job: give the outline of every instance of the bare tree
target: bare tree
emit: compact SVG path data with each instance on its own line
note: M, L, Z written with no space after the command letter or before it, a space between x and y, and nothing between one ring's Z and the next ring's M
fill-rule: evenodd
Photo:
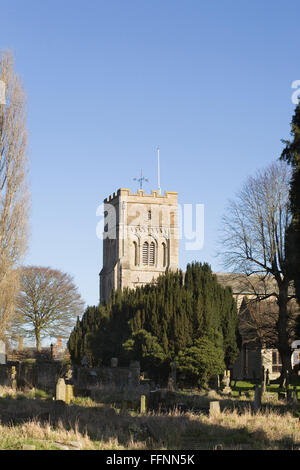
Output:
M227 213L223 218L223 228L222 242L225 267L246 275L254 293L260 301L267 299L275 299L278 306L278 313L275 322L277 345L283 365L281 379L283 380L291 369L291 354L288 304L294 296L291 292L291 283L287 272L285 248L285 237L291 218L289 204L289 189L290 173L286 164L282 162L276 162L247 180L235 199L230 201Z
M278 340L277 325L279 309L276 299L270 299L262 300L258 297L250 298L244 297L240 308L239 319L239 330L244 344L249 343L265 348L278 349ZM295 331L296 319L299 314L299 307L295 299L291 299L288 304L287 311L287 328L290 342L295 339Z
M14 312L14 305L18 288L18 270L27 246L29 199L27 184L27 178L28 162L26 153L27 143L25 96L21 82L14 70L12 55L7 51L1 54L0 63L0 81L5 93L1 98L0 109L0 337L4 337L7 328Z
M58 270L51 269L50 267L43 267L29 266L23 268L21 272L21 287L17 302L17 317L14 323L14 329L20 333L22 331L25 336L31 336L35 338L37 350L41 350L41 337L48 335L65 336L69 334L71 328L73 327L77 317L83 313L84 303L75 285L71 276Z

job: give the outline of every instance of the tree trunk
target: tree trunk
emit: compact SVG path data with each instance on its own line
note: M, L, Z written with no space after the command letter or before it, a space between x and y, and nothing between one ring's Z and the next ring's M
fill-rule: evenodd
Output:
M292 370L291 365L291 349L289 344L288 321L288 313L287 309L288 301L288 282L284 281L279 284L279 294L277 302L279 307L279 315L277 323L278 339L278 349L281 359L282 364L282 368L280 378L280 385L282 386L284 382L288 377Z
M41 352L41 345L40 330L36 329L35 330L36 346L37 351Z

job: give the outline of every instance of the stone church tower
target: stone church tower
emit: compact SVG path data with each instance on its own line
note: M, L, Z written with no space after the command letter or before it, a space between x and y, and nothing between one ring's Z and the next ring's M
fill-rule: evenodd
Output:
M163 196L157 191L153 190L151 194L147 194L141 189L135 194L131 193L129 189L119 189L118 191L104 200L103 266L100 275L100 300L107 302L113 289L128 287L133 288L149 283L167 270L178 270L178 249L179 245L178 228L178 212L177 193L166 191Z

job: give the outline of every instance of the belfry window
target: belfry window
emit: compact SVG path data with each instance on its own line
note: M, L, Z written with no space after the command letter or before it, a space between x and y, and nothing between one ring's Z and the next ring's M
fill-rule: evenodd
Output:
M156 257L156 247L154 242L149 243L144 241L142 253L143 265L148 266L153 266L155 265Z
M150 247L150 264L152 267L155 263L155 246L154 242L151 242Z
M143 247L143 263L144 265L148 265L149 259L149 246L148 242L144 242Z

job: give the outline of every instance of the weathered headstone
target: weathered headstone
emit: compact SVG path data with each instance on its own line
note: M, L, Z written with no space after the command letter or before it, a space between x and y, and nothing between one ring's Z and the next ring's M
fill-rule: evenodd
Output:
M292 400L294 404L296 404L298 400L297 399L297 390L295 386L292 393Z
M6 364L6 347L5 343L1 340L0 341L0 364Z
M255 388L255 393L253 407L254 412L256 412L260 409L261 405L261 392L258 385Z
M74 388L73 385L69 384L66 385L65 397L65 401L68 405L73 399L74 397L74 391L73 393Z
M11 376L11 386L15 391L17 387L17 382L16 378L17 374L16 368L17 367L13 366L11 368L10 378Z
M60 450L70 450L68 446L59 442L56 442L52 443L52 445L53 446Z
M59 378L56 387L56 400L66 401L66 386L65 381L63 378Z
M214 416L220 413L220 405L219 401L212 401L210 402L209 415L210 417Z
M27 444L23 444L22 446L22 450L27 450L31 451L36 450L36 446L35 445Z
M66 443L67 445L72 447L73 448L69 450L82 450L83 446L83 444L79 441L70 441Z
M216 444L213 449L214 450L223 450L224 449L223 444Z
M266 390L266 373L265 368L266 367L262 366L262 370L261 387L261 395L263 395Z
M145 395L141 395L140 408L140 412L141 414L146 412L146 397Z
M231 394L232 390L230 386L226 386L222 391L222 394L229 395Z

